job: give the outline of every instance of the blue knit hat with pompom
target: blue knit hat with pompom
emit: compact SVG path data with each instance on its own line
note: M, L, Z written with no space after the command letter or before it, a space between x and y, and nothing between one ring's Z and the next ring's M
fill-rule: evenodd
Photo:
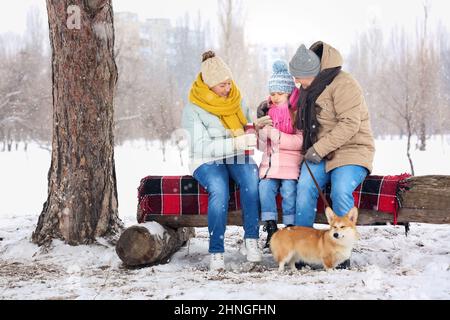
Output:
M269 89L269 93L279 92L286 93L290 94L293 90L295 86L292 75L289 73L287 63L282 60L276 60L273 64L272 68L273 72L269 80L268 85Z

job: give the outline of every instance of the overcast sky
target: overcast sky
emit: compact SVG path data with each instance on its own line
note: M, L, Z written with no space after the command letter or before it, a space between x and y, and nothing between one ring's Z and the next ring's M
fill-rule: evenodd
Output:
M349 47L359 32L366 29L370 21L375 17L386 31L396 25L405 26L410 32L414 32L416 20L423 17L423 6L424 0L288 0L243 0L247 10L246 33L247 39L253 42L263 42L269 44L283 44L287 42L296 46L301 43L309 45L316 40L326 41L345 52ZM213 27L217 20L217 5L215 0L113 0L114 11L126 11L138 13L141 19L150 18L170 18L173 22L187 12L194 16L200 10L203 20L209 20ZM45 0L15 0L3 5L0 14L0 33L7 32L23 33L25 28L25 21L27 9L33 5L39 8L46 19ZM431 6L430 19L431 25L435 25L439 20L450 30L450 0L428 0Z

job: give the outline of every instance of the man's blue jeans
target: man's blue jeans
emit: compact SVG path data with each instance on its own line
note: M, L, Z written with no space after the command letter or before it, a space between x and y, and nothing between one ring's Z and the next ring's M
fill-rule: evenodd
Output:
M252 159L246 156L245 163L237 164L237 157L232 161L226 160L203 164L194 171L193 176L208 192L208 211L209 249L210 253L224 253L224 237L227 221L229 197L229 181L231 177L239 187L241 204L243 217L244 238L259 239L259 194L258 189L259 179L257 166Z
M261 210L261 221L273 220L278 221L278 213L276 201L276 197L279 189L282 197L282 202L283 224L287 225L290 224L294 224L295 216L295 208L296 196L297 180L289 179L262 179L259 184L259 190Z
M344 216L354 205L354 199L352 193L365 178L368 173L367 169L358 165L345 165L334 169L327 173L325 171L325 162L324 160L317 164L307 162L322 191L327 183L331 182L331 190L332 210L339 216ZM305 164L303 163L297 188L296 211L295 224L301 226L312 227L315 222L317 202L319 194L317 189Z

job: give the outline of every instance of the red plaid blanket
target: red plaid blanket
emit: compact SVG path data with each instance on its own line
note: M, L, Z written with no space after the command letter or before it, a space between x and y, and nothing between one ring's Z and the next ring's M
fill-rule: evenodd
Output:
M138 222L145 222L148 215L196 215L207 214L208 200L208 195L205 189L191 176L147 176L141 180L138 190L138 198L140 209L138 212ZM396 224L398 211L400 207L398 192L403 188L407 186L402 181L411 175L408 174L393 176L368 176L358 188L353 193L356 208L367 209L388 213L393 215L393 223ZM229 211L240 210L240 202L239 191L235 183L230 179L230 194ZM318 201L318 212L323 212L323 204L321 200ZM328 199L330 192L330 186L328 185L325 191ZM279 210L281 207L281 198L279 194L277 202Z
M406 188L405 179L411 176L410 174L400 174L402 175L388 176L381 176L373 175L369 176L357 187L353 193L354 200L354 204L357 208L377 211L387 213L393 215L393 223L397 224L398 211L401 206L398 195L400 190ZM331 194L331 186L328 184L324 191L325 195L331 206L330 192ZM322 200L319 196L318 207L318 212L324 212L324 205Z

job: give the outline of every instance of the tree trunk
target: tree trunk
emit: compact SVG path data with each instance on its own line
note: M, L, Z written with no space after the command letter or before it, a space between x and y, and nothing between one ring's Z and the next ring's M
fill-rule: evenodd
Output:
M183 157L182 153L183 149L182 148L178 148L179 155L180 159L180 165L182 168L184 164L183 161Z
M407 157L410 165L411 171L411 175L415 175L414 167L412 159L410 152L411 144L412 133L411 122L411 118L409 114L408 107L409 106L406 107L407 113L406 119L407 133Z
M128 228L123 232L118 241L116 247L116 252L125 265L130 267L141 266L145 266L169 262L170 257L183 245L192 237L196 235L193 228L182 228L174 229L162 226L154 222L150 222L139 225L136 225Z
M32 237L32 241L40 245L47 244L54 238L59 238L72 245L92 243L96 237L117 235L123 225L118 216L118 206L113 142L113 100L117 76L117 69L114 58L114 42L113 13L111 0L47 0L47 5L52 53L53 110L53 131L51 164L48 175L48 196Z
M419 149L421 151L426 151L426 142L427 138L426 133L426 129L425 120L422 119L421 123L420 124L420 129L419 142L420 140Z
M160 141L161 145L161 149L163 157L163 162L166 162L166 148L165 141L163 140Z

